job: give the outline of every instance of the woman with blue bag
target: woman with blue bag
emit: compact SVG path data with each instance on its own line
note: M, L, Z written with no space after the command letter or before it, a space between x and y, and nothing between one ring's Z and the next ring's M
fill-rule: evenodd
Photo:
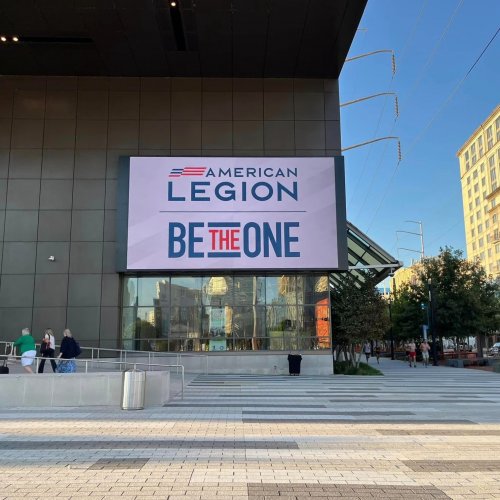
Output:
M57 373L76 373L76 364L75 359L81 352L79 345L75 340L72 335L71 331L69 329L65 329L63 333L63 338L60 347L60 353L58 357L61 360L58 362Z

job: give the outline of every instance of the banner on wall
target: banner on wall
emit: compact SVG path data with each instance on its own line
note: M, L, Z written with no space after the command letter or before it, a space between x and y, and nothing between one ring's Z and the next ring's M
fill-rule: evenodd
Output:
M124 236L118 251L119 271L164 270L214 270L218 269L251 270L342 270L347 268L347 240L345 214L344 170L342 158L220 158L198 157L130 157L121 168L119 182L119 235Z

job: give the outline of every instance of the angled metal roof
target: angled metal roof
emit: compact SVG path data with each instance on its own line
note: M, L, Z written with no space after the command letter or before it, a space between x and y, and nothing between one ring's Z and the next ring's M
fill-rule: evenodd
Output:
M348 259L349 271L330 274L330 287L335 287L349 276L360 283L365 281L363 270L371 270L376 276L378 282L383 281L389 274L402 267L402 263L385 251L358 228L351 223L347 221L348 255Z

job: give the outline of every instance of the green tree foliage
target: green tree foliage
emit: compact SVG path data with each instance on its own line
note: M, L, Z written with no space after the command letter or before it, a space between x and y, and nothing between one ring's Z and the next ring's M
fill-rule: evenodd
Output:
M424 259L417 269L417 279L415 284L408 284L396 291L393 304L392 313L395 337L403 339L419 336L422 324L427 322L426 309L422 310L421 304L431 309L436 336L461 338L469 336L491 334L499 328L500 311L499 286L488 277L479 263L464 259L461 251L447 247L442 249L437 257ZM429 303L429 287L432 294L432 301Z
M332 305L333 337L337 352L343 352L351 361L355 359L354 353L356 344L362 344L368 340L377 340L383 338L388 326L387 306L383 298L376 288L377 282L376 278L370 273L365 273L363 282L357 281L349 275L332 293ZM359 364L359 355L355 366Z

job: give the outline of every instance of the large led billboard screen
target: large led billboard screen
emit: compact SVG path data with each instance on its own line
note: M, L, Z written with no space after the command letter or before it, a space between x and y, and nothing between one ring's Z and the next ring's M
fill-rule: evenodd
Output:
M342 158L310 158L130 157L120 172L119 190L120 194L119 235L124 236L119 253L119 271L190 270L328 270L345 269L347 265L344 177Z

